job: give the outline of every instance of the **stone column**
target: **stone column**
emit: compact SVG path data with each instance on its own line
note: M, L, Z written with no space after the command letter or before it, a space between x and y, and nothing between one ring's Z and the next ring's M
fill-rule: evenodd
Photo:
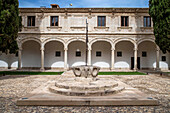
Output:
M44 45L41 45L41 71L44 71Z
M134 71L138 70L137 69L137 59L138 55L137 54L138 50L136 46L134 49Z
M64 51L64 70L67 71L67 61L68 57L67 59L68 54L67 56L68 48L65 48Z
M22 48L19 48L18 55L18 70L21 70L21 62L22 52Z
M115 58L115 48L112 48L111 51L111 70L115 69L114 68Z
M159 62L160 56L160 50L158 46L156 49L156 70L160 70Z
M88 65L92 65L91 62L91 49L88 49Z

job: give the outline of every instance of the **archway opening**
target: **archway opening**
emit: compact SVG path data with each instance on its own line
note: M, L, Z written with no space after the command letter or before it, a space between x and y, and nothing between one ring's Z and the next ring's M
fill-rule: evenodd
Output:
M68 46L68 63L69 67L76 66L85 65L85 58L86 54L85 56L86 52L86 46L85 42L79 41L75 41L71 42Z
M24 42L22 46L22 68L29 68L34 69L38 69L42 66L40 65L41 63L41 59L40 48L40 44L38 42L31 40Z
M55 69L64 68L64 46L61 42L57 41L51 41L45 44L45 49L44 56L45 54L44 61L44 65L46 69Z
M111 44L109 42L103 41L98 41L92 44L92 65L101 67L102 68L110 68L111 64Z
M156 68L156 44L154 42L148 41L144 41L138 44L138 55L141 59L141 69L151 69Z
M131 66L135 65L133 63L134 59L133 61L134 53L134 44L132 42L128 41L121 41L117 43L116 42L115 49L115 61L114 68L117 69L115 68L120 69L130 69L134 68Z

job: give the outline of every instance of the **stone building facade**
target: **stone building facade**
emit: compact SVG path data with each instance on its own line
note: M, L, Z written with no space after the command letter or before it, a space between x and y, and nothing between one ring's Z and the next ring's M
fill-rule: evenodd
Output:
M20 8L20 16L22 16L22 20L23 28L19 35L17 40L19 48L18 55L7 55L3 53L0 54L0 68L14 68L23 69L27 68L44 70L45 69L64 69L66 70L73 66L85 64L85 57L86 25L86 18L88 22L88 35L89 39L88 48L88 64L91 65L100 66L101 68L112 69L135 69L133 70L142 69L157 69L168 70L170 67L170 53L163 54L159 49L155 43L155 38L153 32L153 24L149 16L148 12L148 8L62 8L56 7L54 8Z

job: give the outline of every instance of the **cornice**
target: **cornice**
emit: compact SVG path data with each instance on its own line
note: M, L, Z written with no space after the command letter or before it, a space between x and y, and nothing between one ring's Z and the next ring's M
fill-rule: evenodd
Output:
M20 35L84 35L87 33L17 33ZM154 37L154 34L152 33L88 33L89 37L91 35L153 35Z
M117 13L148 13L149 9L150 8L19 8L20 12L23 13L43 13L41 12L48 13L65 13L67 10L67 13L114 13L112 12Z

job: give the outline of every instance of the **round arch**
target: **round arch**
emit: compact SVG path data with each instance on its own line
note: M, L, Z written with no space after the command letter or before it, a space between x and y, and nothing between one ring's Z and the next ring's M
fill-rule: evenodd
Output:
M138 45L136 43L133 39L129 38L119 38L115 40L114 43L113 47L115 48L116 44L122 41L127 41L131 42L134 46L135 47Z
M140 64L141 70L142 68L147 69L151 69L156 68L156 55L157 57L156 52L158 46L155 44L154 39L150 38L146 38L138 40L137 45L138 43L138 57L142 58L139 60L141 60Z
M146 41L153 42L156 47L157 47L157 46L154 39L148 38L144 38L146 39L140 39L137 43L137 45L141 44L141 43Z
M84 42L85 44L86 40L83 38L75 38L68 40L66 44L67 49L68 47L68 45L73 42L78 41Z
M81 65L85 65L85 56L86 50L85 52L86 48L85 50L86 47L85 40L81 40L73 39L74 40L69 40L67 44L68 52L68 65L69 67ZM78 53L79 55L76 54Z
M43 42L44 46L49 42L53 41L57 41L63 44L64 47L65 45L65 44L64 40L57 38L49 38L47 39Z
M92 45L96 42L101 41L105 41L109 43L110 43L110 44L113 49L113 41L111 39L101 38L96 38L98 39L94 39L90 41L90 47L92 47Z
M33 41L38 42L38 45L39 43L41 47L41 41L39 39L31 37L27 37L29 38L26 38L22 40L21 41L21 48L23 44L28 41Z

